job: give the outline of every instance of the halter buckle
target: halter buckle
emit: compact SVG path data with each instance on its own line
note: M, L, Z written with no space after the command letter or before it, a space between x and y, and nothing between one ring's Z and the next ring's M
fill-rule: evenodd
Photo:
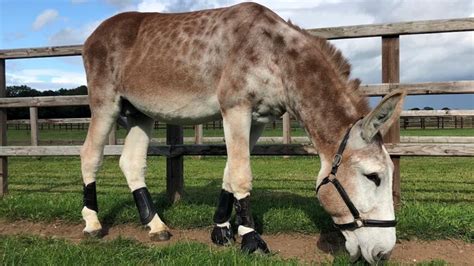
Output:
M337 167L341 164L342 160L342 155L340 154L336 154L333 159L332 167Z

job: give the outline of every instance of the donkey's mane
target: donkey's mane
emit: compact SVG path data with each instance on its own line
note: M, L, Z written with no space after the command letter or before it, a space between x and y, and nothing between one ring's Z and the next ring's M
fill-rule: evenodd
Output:
M351 100L358 111L363 115L367 114L370 110L367 98L362 95L358 89L361 83L360 79L350 79L351 65L348 61L343 55L341 51L338 49L326 39L309 33L309 32L294 24L288 19L288 24L293 28L313 40L314 44L325 54L327 55L331 62L333 66L339 74L344 82L348 85L344 87L349 92Z

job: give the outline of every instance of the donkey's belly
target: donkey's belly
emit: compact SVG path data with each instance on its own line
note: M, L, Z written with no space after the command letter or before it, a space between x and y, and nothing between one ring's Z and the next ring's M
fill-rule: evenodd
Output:
M205 97L188 96L180 95L167 100L159 96L155 101L153 97L139 100L137 99L127 97L133 106L148 116L161 122L179 125L190 125L203 123L219 119L221 115L217 97L216 95Z

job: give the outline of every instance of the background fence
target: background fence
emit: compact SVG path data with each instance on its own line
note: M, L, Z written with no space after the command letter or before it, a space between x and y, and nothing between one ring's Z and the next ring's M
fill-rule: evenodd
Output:
M69 106L88 105L87 96L66 96L6 98L5 60L13 59L81 55L82 45L0 50L0 197L8 192L8 156L56 156L79 155L80 146L38 146L38 108L56 106ZM474 31L474 18L424 21L387 24L309 29L309 33L329 39L337 39L371 37L382 37L382 84L362 85L361 90L366 96L382 96L395 89L406 88L409 95L444 94L465 94L474 93L474 81L468 81L420 83L400 84L399 47L399 35L470 31ZM183 128L179 126L167 125L166 145L150 145L148 155L161 155L167 157L167 192L171 201L179 200L183 191L183 155L226 155L226 150L223 144L183 144ZM397 204L400 199L400 183L399 160L400 156L474 156L474 143L468 138L458 143L439 143L433 137L426 143L418 143L414 142L400 143L400 122L396 124L385 137L386 146L396 166L393 184L394 200ZM30 108L30 126L32 134L32 146L7 146L6 134L7 130L6 108L25 107ZM282 144L257 145L252 152L253 155L316 155L315 148L307 144L291 144L290 118L286 113L283 117L283 131ZM403 111L402 116L424 118L425 128L428 117L438 117L442 119L453 119L453 117L471 117L471 127L474 110L423 110L421 111ZM109 142L104 151L104 155L120 155L123 145L116 145L115 135L111 134ZM197 127L197 142L202 143L202 127ZM443 137L449 142L453 137Z

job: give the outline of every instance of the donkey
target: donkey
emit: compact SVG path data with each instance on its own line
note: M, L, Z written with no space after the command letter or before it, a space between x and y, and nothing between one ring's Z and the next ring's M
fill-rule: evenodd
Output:
M92 34L84 44L83 57L87 77L91 115L90 127L81 152L81 167L84 185L84 206L81 212L86 223L84 234L95 235L102 230L97 215L96 174L103 158L103 148L112 126L120 114L128 116L129 130L119 162L137 206L141 222L150 228L149 235L153 240L166 240L170 238L169 230L157 214L145 182L147 149L154 120L180 125L205 123L222 117L228 155L217 209L213 218L215 223L210 239L218 245L228 245L234 238L229 220L235 206L238 235L242 238L241 249L247 252L261 251L268 252L268 246L256 231L250 208L250 193L252 186L252 175L250 165L250 153L266 124L279 117L286 111L299 120L318 150L321 166L317 180L319 201L342 231L346 239L346 247L354 260L361 255L372 263L388 256L395 243L394 211L391 191L393 165L382 143L382 135L399 115L405 92L397 91L385 97L375 109L370 111L367 100L358 93L359 80L350 80L350 66L338 50L325 40L314 36L284 20L268 9L255 3L243 3L231 7L193 12L172 14L127 12L107 19Z

